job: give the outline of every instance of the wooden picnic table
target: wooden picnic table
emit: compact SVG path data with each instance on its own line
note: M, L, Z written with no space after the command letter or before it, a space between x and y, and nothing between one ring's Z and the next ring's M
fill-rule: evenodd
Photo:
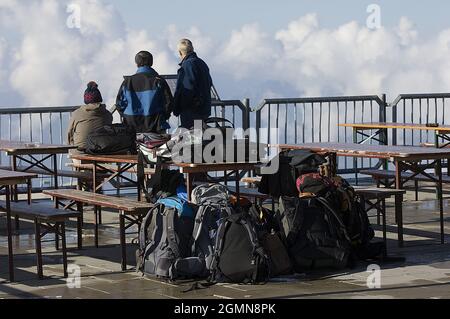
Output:
M187 187L188 197L191 201L191 196L194 185L193 184L193 175L200 173L223 172L235 172L236 194L239 200L240 194L240 178L239 171L251 171L255 169L262 164L259 162L238 162L234 163L207 163L202 164L180 163L172 163L171 165L175 166L180 168L180 173L186 174L187 178ZM229 183L225 178L225 184Z
M58 174L57 155L62 154L66 154L71 150L76 148L75 146L63 145L57 145L29 142L22 142L16 141L0 140L0 151L2 151L12 158L11 168L13 171L17 171L35 173L31 171L36 168L54 177L55 188L58 188ZM52 160L52 167L47 166L45 162L50 159ZM22 167L18 167L18 160L27 164ZM37 159L36 155L44 155L41 159ZM15 192L15 198L17 201L17 192Z
M388 145L388 130L390 129L430 131L435 133L435 137L434 144L436 148L443 148L450 145L450 125L428 126L426 124L408 123L399 123L377 122L371 123L357 123L339 124L340 127L352 128L354 132L353 137L353 142L356 143L363 144L371 140L375 140L384 145ZM439 139L443 139L447 143L440 145L439 143ZM364 133L371 130L377 130L375 133L371 134ZM360 136L364 137L361 141L357 140Z
M138 200L141 200L141 187L139 181L133 180L124 174L131 172L129 170L135 169L139 163L138 156L136 155L100 155L78 154L72 154L71 159L79 160L82 164L88 164L92 166L93 188L94 193L99 192L106 184L114 179L122 179L136 186L138 190ZM98 174L99 172L111 174L105 179L98 181ZM112 169L109 165L113 164L117 165L117 169Z
M337 170L337 156L367 158L374 158L388 160L392 161L395 166L395 181L396 189L401 190L406 182L418 175L422 175L432 182L436 184L440 212L441 244L445 243L443 196L442 167L442 160L450 157L450 149L425 148L421 147L396 146L357 144L333 143L311 143L313 144L291 145L272 145L272 147L276 147L281 150L299 150L306 149L327 156L329 159L331 168L336 174ZM403 216L397 216L397 220L399 229L399 242L403 244ZM431 175L426 171L433 168L435 169L435 176ZM403 173L412 172L409 177L403 177ZM425 165L418 165L423 161L432 161Z
M9 277L11 282L15 281L14 280L14 265L13 258L12 235L11 210L11 188L19 184L28 184L28 201L30 204L31 198L31 179L38 177L36 174L17 172L12 171L0 170L0 187L5 188L5 194L6 208L5 206L7 221L7 230L8 252Z

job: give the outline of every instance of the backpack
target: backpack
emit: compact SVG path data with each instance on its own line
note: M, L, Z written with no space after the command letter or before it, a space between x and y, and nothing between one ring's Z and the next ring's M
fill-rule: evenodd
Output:
M195 219L194 229L191 241L192 255L201 259L205 260L206 268L210 270L214 252L215 240L219 226L223 219L232 215L233 211L229 203L229 195L227 187L218 184L212 185L201 185L194 189L192 196L192 202L198 206L198 210Z
M249 284L266 283L270 277L270 259L258 239L254 224L247 214L243 213L239 214L235 214L225 219L220 225L217 232L214 257L212 263L211 276L211 280L215 282L220 282Z
M255 224L258 238L270 259L270 271L271 277L283 276L284 275L289 275L293 273L293 265L290 259L286 244L286 239L283 234L279 218L279 215L263 207L256 205L252 205L248 212Z
M136 253L137 263L137 270L146 275L155 276L160 278L173 280L183 276L183 268L190 262L183 259L190 257L189 243L193 227L193 219L180 216L176 208L171 208L162 204L158 204L152 208L143 220L139 233L139 248ZM192 265L201 267L204 265Z
M279 169L276 174L268 175L263 175L258 190L261 193L269 195L276 198L283 196L293 197L297 197L299 192L296 186L296 181L299 176L311 173L318 173L321 166L326 163L326 159L322 156L307 150L296 150L294 151L285 151L280 153L276 159L279 164Z
M282 226L286 237L290 255L294 264L295 271L300 272L321 269L342 269L348 266L351 255L351 248L350 239L347 233L346 228L339 215L333 209L325 199L317 197L303 199L282 197L280 200L280 210L282 221Z
M97 130L87 137L85 153L93 155L119 155L136 154L136 135L134 131L128 127L122 124L114 124L105 126Z
M151 165L157 164L159 157L162 162L166 162L170 161L172 157L171 150L169 144L171 140L171 136L166 134L148 133L143 133L137 135L137 147L138 151L142 158L144 164Z

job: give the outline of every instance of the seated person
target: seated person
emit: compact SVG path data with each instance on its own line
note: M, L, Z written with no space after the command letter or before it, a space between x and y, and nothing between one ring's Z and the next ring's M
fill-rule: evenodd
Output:
M102 96L98 88L98 85L94 82L89 82L84 95L84 105L79 108L73 113L69 123L68 134L68 141L69 145L73 145L78 147L78 150L71 151L72 153L83 152L86 148L87 137L99 129L107 125L111 125L113 121L113 116L107 109L103 101Z

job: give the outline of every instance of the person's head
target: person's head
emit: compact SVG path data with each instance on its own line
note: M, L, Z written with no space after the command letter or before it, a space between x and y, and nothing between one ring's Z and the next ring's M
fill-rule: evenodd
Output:
M141 51L136 55L135 60L135 61L138 67L146 67L144 66L152 67L153 65L153 56L150 52L146 51Z
M102 103L103 99L101 93L98 88L98 84L96 82L92 81L87 84L87 88L84 94L84 100L85 104L89 104Z
M194 48L192 42L188 39L183 39L179 41L178 46L178 51L181 58L182 59L183 59L188 55L194 52Z

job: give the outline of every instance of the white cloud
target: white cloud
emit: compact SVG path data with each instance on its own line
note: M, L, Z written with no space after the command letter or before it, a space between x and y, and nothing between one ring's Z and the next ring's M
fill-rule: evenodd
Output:
M123 75L134 72L134 54L143 49L152 51L155 56L155 68L161 73L175 73L177 69L176 43L182 37L191 37L199 54L210 66L216 85L223 98L239 98L250 97L254 106L261 98L330 95L351 95L388 93L391 97L400 93L448 91L450 84L450 29L426 39L421 38L413 23L406 18L401 18L397 27L390 29L369 30L363 25L351 21L335 28L322 28L317 14L309 14L287 24L285 28L273 33L265 32L261 24L251 23L231 31L224 41L217 40L195 26L184 31L175 25L168 25L165 33L155 36L144 30L129 29L120 14L114 7L101 0L71 0L82 7L81 30L66 27L66 6L69 1L41 0L17 1L13 0L0 0L0 87L4 105L69 105L81 103L85 84L92 79L98 81L103 94L108 103L113 103Z

